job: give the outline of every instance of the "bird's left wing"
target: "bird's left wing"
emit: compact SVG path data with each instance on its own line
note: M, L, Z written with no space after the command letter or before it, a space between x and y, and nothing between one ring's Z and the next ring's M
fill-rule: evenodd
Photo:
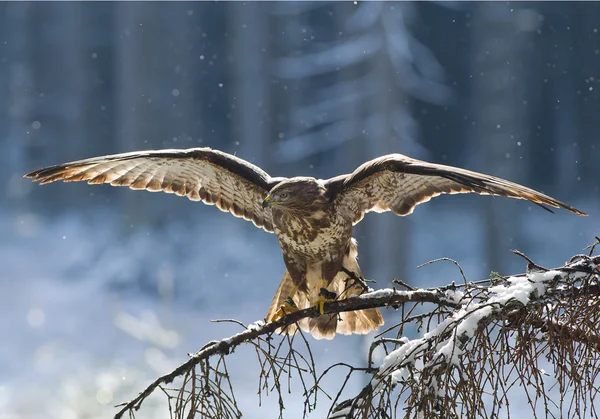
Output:
M504 196L512 198L525 199L544 207L564 208L578 215L586 214L558 200L521 185L499 178L463 169L421 161L399 154L392 154L377 158L363 164L351 174L330 179L326 184L338 210L346 213L356 225L363 217L365 213L371 211L380 212L391 211L402 216L410 214L418 204L429 201L433 197L443 194L472 193Z
M210 205L215 204L221 211L229 211L234 215L251 221L257 226L269 232L273 231L271 212L262 208L261 203L271 188L284 178L272 178L260 168L232 155L208 148L194 148L185 150L160 150L133 152L93 158L61 164L34 171L24 176L44 184L59 181L86 181L90 184L109 183L114 186L127 186L133 189L143 189L153 192L162 191L188 197L194 201L201 201Z

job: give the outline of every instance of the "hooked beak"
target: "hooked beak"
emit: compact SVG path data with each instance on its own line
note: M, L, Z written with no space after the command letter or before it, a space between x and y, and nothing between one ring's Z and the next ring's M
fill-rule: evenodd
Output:
M263 200L262 204L262 208L266 208L270 206L271 204L271 199L270 195L266 195L268 196Z

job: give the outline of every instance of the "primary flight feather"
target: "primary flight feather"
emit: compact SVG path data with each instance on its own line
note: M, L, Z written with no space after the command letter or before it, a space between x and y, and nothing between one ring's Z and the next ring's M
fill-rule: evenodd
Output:
M370 211L381 212L390 211L403 216L412 213L415 206L441 194L470 193L496 195L528 200L543 207L563 208L578 215L586 214L545 194L503 179L467 170L425 162L399 154L386 155L364 163L352 173L321 181L310 177L273 178L257 166L232 155L208 148L194 148L185 150L162 150L125 153L70 162L34 171L24 176L44 184L56 181L86 181L91 184L110 183L111 185L171 193L216 206L221 210L253 222L256 226L275 233L280 244L287 269L268 311L267 319L271 320L294 310L317 305L322 309L324 303L338 296L361 295L365 290L357 260L357 247L352 235L352 227ZM323 314L319 317L300 320L299 326L317 338L331 339L336 334L368 333L383 324L382 316L377 308L337 314ZM295 325L281 332L292 334L297 330Z

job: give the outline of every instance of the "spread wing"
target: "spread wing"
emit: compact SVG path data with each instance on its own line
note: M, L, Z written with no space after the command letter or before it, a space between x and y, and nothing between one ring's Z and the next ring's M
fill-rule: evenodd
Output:
M230 212L234 215L251 221L257 226L269 232L273 232L271 212L263 209L261 204L271 188L284 178L272 178L260 168L232 155L208 148L194 148L185 150L164 150L133 152L93 158L57 165L31 172L25 176L43 184L59 181L86 181L90 184L109 183L114 186L128 186L132 189L142 189L154 192L161 191L172 193L211 205L215 204L221 210Z
M547 206L566 209L578 215L586 214L551 197L512 182L495 177L467 170L416 160L400 154L391 154L369 161L362 165L351 174L336 177L326 181L331 195L340 211L346 211L356 224L362 219L365 213L371 211L380 212L391 211L402 216L412 213L416 205L428 201L432 198L442 194L471 193L496 195L528 200L548 210Z

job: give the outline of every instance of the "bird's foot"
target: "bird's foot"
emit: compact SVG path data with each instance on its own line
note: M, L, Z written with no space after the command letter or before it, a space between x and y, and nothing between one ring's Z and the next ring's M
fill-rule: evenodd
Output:
M321 315L324 314L324 307L325 303L331 302L335 300L336 296L337 296L336 293L330 291L325 288L321 288L319 293L318 295L318 299L315 301L314 306L318 308Z
M298 308L291 297L287 297L284 301L284 302L271 318L270 321L275 321L284 316L290 314L299 310Z

